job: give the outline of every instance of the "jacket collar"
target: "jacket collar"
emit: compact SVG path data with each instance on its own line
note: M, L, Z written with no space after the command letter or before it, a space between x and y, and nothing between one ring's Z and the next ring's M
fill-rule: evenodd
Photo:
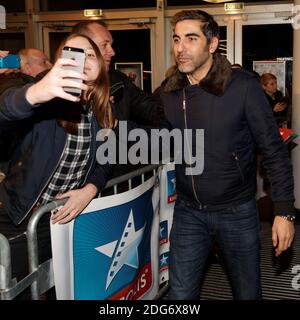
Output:
M229 61L223 56L219 53L215 53L213 59L213 63L211 68L206 77L201 80L198 85L201 88L209 93L219 96L221 96L224 92L228 83L231 73L231 65ZM170 77L165 81L164 90L165 92L169 92L182 89L190 84L185 73L182 73L176 68Z

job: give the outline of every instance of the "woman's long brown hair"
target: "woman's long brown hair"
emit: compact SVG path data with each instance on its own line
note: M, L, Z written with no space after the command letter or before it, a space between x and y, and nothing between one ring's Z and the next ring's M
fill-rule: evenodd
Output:
M112 109L109 98L110 98L110 87L108 75L102 56L98 48L94 42L88 37L84 35L80 34L72 34L65 39L60 45L57 51L56 56L56 60L61 56L61 52L67 41L77 37L81 37L87 39L95 52L96 56L100 69L98 76L95 80L87 83L89 87L87 92L85 96L85 101L82 97L81 102L87 106L91 105L92 107L98 123L101 128L113 128L114 122L114 118L112 114ZM78 121L71 121L60 119L58 121L59 125L66 129L67 132L72 133L76 133L77 131Z

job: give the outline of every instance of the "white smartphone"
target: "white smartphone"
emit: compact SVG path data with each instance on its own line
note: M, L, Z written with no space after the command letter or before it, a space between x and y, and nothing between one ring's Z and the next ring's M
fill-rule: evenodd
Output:
M83 74L85 61L85 54L84 49L65 46L62 51L62 58L66 58L74 60L79 64L76 66L64 66L65 69L68 69L76 71L82 74ZM66 92L76 96L80 96L81 94L81 89L77 88L67 87L63 87ZM75 81L82 83L82 79L71 78Z

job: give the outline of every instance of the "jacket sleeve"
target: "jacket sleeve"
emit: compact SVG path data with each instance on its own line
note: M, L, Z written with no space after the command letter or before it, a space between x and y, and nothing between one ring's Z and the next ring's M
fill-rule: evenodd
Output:
M14 87L6 90L0 97L0 129L4 128L16 121L28 118L33 114L33 108L39 105L32 106L27 100L25 96L27 89L33 84L29 84L19 88Z
M124 82L125 86L124 90L127 91L129 101L126 102L129 104L130 112L130 119L134 119L135 121L140 122L144 124L153 124L154 120L156 116L158 106L157 102L152 95L145 92L136 86L127 78Z
M91 183L97 187L99 192L104 188L107 182L110 178L112 174L112 165L108 164L101 164L101 165L96 162L94 169L88 177L86 183Z
M248 78L247 93L245 99L245 109L248 126L259 150L263 156L263 164L266 171L271 184L272 199L275 207L275 215L286 215L290 214L294 215L294 196L293 192L294 186L292 167L288 152L288 149L281 136L273 114L259 82L254 78Z

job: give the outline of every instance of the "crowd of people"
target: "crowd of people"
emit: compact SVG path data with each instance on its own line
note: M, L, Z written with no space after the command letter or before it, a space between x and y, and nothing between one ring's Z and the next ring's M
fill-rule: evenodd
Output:
M272 188L272 198L275 206L272 233L272 242L277 256L290 247L294 237L294 204L292 167L287 149L278 131L278 127L286 116L287 102L278 92L275 75L263 74L260 83L254 74L245 70L240 66L233 68L230 62L218 52L219 38L219 28L212 16L202 10L182 10L172 18L175 65L168 70L166 78L152 96L139 89L126 75L110 67L111 59L115 54L112 37L105 23L92 20L78 23L67 38L60 45L53 66L44 53L36 49L24 49L19 52L21 59L21 69L2 72L0 83L0 142L3 156L0 179L0 232L8 238L12 252L13 276L19 280L28 273L26 241L26 228L29 218L37 208L54 200L68 198L67 202L54 214L45 216L39 229L41 262L51 257L49 223L67 223L76 218L105 185L109 178L129 171L128 166L98 163L95 154L100 142L95 139L99 129L111 129L117 131L119 121L129 121L140 127L165 127L169 129L192 130L192 139L196 138L196 129L205 130L204 151L204 171L200 174L187 175L188 160L176 165L176 182L177 194L170 240L170 277L168 298L177 300L198 299L204 266L208 255L215 242L220 247L229 273L235 299L261 299L260 270L260 229L255 197L256 187L256 153L260 151ZM60 57L64 46L83 49L86 55L83 75L65 66L77 66L75 61ZM76 96L64 91L66 87L79 89L82 95ZM193 144L189 156L195 154L197 145ZM5 57L9 52L0 50L0 56Z

